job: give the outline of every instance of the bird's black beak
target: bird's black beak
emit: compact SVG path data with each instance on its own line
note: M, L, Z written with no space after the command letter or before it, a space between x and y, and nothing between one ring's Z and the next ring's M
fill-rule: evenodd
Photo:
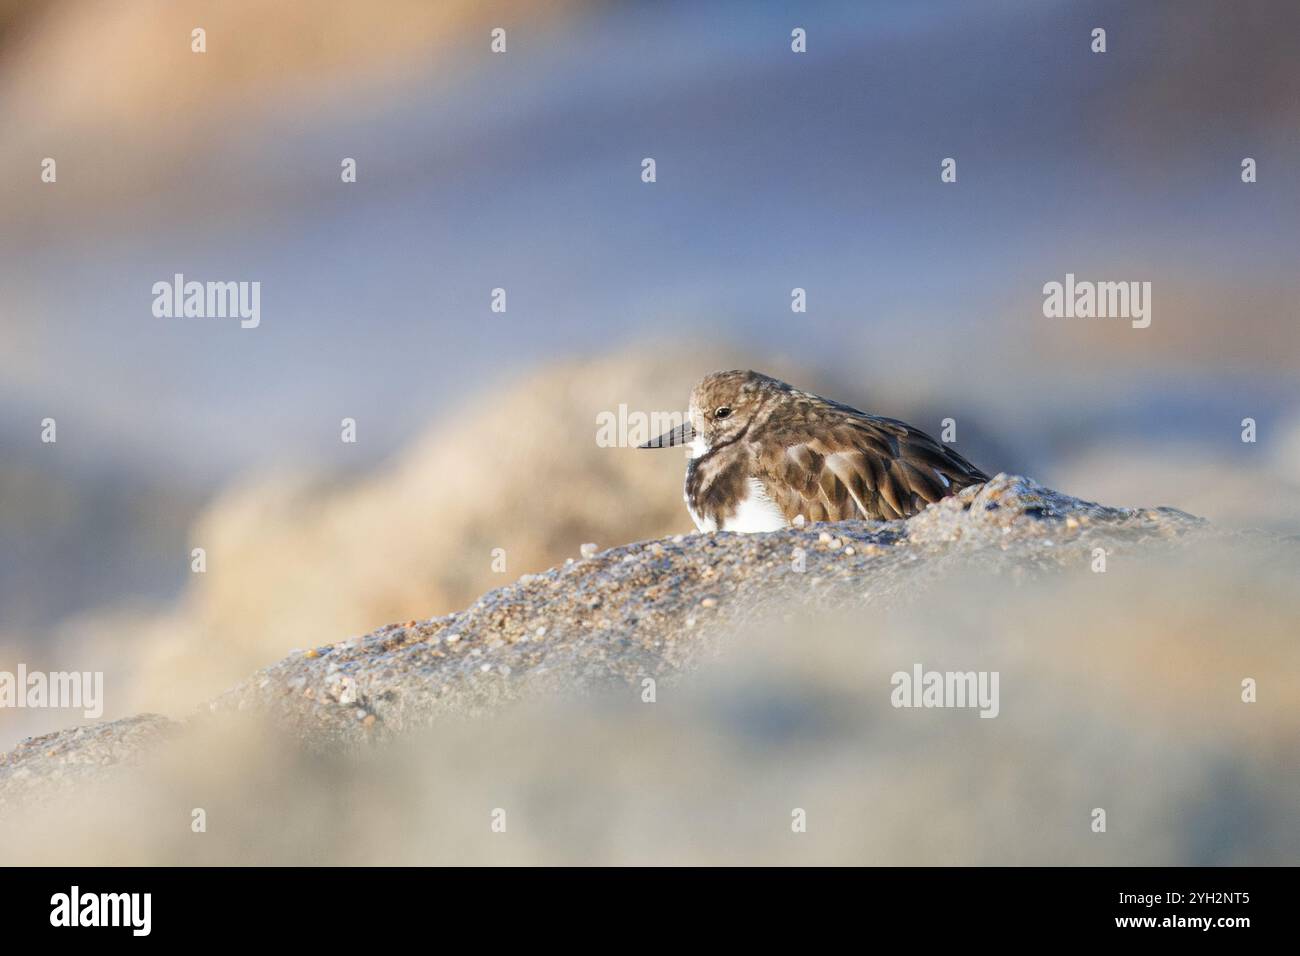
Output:
M688 444L695 438L695 432L691 423L687 421L681 425L639 446L642 449L658 448Z

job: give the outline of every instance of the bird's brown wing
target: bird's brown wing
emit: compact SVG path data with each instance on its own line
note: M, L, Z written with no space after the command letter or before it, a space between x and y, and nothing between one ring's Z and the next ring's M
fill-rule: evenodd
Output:
M889 520L913 516L929 504L973 484L987 481L989 477L954 451L904 422L869 415L841 406L820 421L816 433L785 430L781 439L759 450L755 468L771 498L780 506L789 521L802 514L807 521L832 521L854 519Z

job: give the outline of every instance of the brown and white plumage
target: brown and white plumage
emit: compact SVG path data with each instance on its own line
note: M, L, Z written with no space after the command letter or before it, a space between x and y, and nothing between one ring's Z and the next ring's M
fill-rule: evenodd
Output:
M809 522L860 519L888 520L912 516L928 505L969 485L985 482L989 477L954 451L904 422L871 415L802 390L755 371L716 372L703 379L692 392L688 422L641 447L691 444L694 453L687 470L685 497L692 516L700 530L766 531L789 525L800 515Z

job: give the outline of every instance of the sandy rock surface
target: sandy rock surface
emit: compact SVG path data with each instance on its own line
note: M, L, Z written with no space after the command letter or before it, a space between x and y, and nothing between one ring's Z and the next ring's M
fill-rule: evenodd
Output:
M188 723L217 720L231 711L260 711L314 747L361 744L450 717L468 718L528 693L556 693L674 675L714 649L715 638L761 615L797 613L799 607L878 606L917 599L946 574L973 563L1007 576L1009 587L1032 575L1092 561L1097 547L1111 555L1130 549L1174 547L1222 534L1190 515L1168 508L1140 509L1104 507L1044 488L1023 477L1000 475L905 521L823 524L758 535L719 534L681 536L614 547L489 592L464 611L439 618L388 625L364 636L295 653L251 675L183 722L146 715L29 739L0 759L0 799L30 794L44 785L71 783L131 763L164 737L184 732Z

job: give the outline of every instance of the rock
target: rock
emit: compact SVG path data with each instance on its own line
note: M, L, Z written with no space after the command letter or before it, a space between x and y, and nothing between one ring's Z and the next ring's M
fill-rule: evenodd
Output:
M205 706L207 721L235 711L258 711L315 748L358 743L428 725L447 715L471 716L528 692L561 693L608 684L638 685L645 677L671 676L691 667L717 636L761 615L814 600L821 609L909 601L958 565L968 564L1016 578L1071 566L1086 567L1095 547L1105 547L1111 562L1128 549L1177 546L1218 532L1200 519L1169 508L1139 509L1106 507L1047 489L1025 478L1001 475L938 503L905 522L837 522L831 535L825 524L754 535L722 533L680 536L613 549L567 564L488 592L466 610L424 623L418 639L398 640L388 627L353 640L290 656L250 676ZM124 764L182 725L154 714L26 741L0 760L0 796L28 790L60 770ZM794 572L789 555L801 548L806 567Z
M25 740L14 749L0 757L0 807L15 798L27 797L34 793L48 795L42 785L53 784L59 789L72 789L83 783L100 777L107 766L132 766L162 740L174 734L182 725L161 715L145 714L101 724L61 731Z

